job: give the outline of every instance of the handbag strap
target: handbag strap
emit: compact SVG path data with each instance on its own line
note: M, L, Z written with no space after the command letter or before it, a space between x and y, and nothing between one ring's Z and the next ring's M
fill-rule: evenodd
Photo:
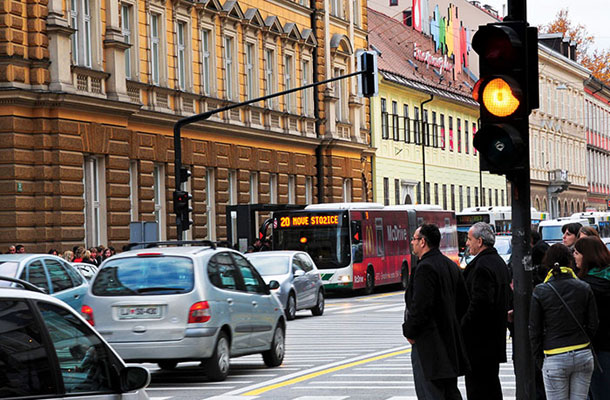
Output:
M546 282L549 286L559 298L565 307L585 336L587 338L588 342L592 344L592 343L586 331L576 317L572 310L557 290L551 283L552 282Z

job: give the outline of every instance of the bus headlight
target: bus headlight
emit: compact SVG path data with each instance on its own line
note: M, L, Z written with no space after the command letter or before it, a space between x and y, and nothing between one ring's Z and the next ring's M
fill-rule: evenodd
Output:
M338 278L339 282L346 283L351 281L351 277L348 275L340 275Z

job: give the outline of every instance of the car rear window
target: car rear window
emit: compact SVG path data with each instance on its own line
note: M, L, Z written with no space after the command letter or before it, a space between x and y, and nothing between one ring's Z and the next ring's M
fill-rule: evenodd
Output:
M290 257L288 256L271 256L269 257L260 256L256 257L247 258L250 262L262 276L276 275L280 275L287 274L289 265Z
M108 262L97 274L92 286L92 294L100 296L110 296L174 294L186 293L192 291L194 284L194 268L192 260L186 257L168 256L156 256L154 257L134 257L114 259Z
M0 275L15 278L17 273L17 270L19 265L17 262L5 261L0 261ZM7 281L0 281L0 286L10 286L11 283Z

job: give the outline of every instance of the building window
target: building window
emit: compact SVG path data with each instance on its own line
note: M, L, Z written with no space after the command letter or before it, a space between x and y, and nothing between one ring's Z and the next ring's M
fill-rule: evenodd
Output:
M467 197L466 205L467 207L471 207L471 187L467 186L466 191L466 199Z
M353 21L354 25L358 27L360 27L361 23L360 14L360 0L352 0Z
M398 179L394 179L395 197L395 204L398 205L400 204L400 180Z
M251 172L250 175L250 204L254 204L258 203L258 172Z
M212 72L211 65L211 61L212 59L210 51L211 51L211 32L206 29L201 30L202 52L202 86L203 94L208 95L211 93Z
M492 190L490 187L488 190L489 205L492 206L493 206L492 201L493 200L492 197ZM497 202L496 205L497 207Z
M138 168L138 161L130 161L129 173L130 197L129 195L130 203L130 210L131 222L139 221L139 197L138 195L139 191Z
M422 109L422 123L423 125L422 132L424 144L426 146L430 146L430 139L429 135L430 131L429 132L428 117L428 110Z
M342 7L343 3L342 0L330 0L331 11L331 15L335 16L336 17L343 17L343 11Z
M406 103L403 106L403 115L404 139L406 143L410 143L411 141L410 128L409 107Z
M302 109L303 115L308 116L312 114L310 108L312 103L311 101L313 88L309 88L302 91L301 95L302 103ZM301 82L301 86L305 86L312 83L311 75L310 60L303 60L301 66L301 76L302 80Z
M477 125L476 122L473 122L472 124L472 128L473 142L474 144L474 137L476 133L477 129ZM477 149L476 149L473 144L473 154L476 155L477 155Z
M238 205L238 179L236 170L229 170L228 175L228 205Z
M469 124L467 120L464 121L465 134L464 138L465 146L465 153L468 154L469 154Z
M351 202L352 200L352 180L349 178L344 178L343 183L343 201L346 202Z
M106 183L105 176L105 165L103 157L86 157L84 167L84 178L83 182L84 186L85 214L85 247L96 246L107 243L106 210L106 194L105 187Z
M457 118L457 152L460 153L462 152L462 138L461 123L461 119L459 118Z
M273 49L265 49L265 95L269 95L275 93L275 53ZM276 101L272 98L265 101L267 102L266 107L273 109Z
M444 114L440 114L440 125L441 145L441 149L444 150L446 146L446 141L445 122L445 116Z
M134 25L132 20L133 16L133 6L129 4L122 3L121 9L122 29L122 34L123 34L125 43L132 46L125 50L125 74L127 79L132 79L132 65L135 65L136 61L131 58L137 53L137 49L134 45L134 42L132 34L132 26L136 26Z
M419 109L418 107L414 107L414 136L415 144L421 144L420 131Z
M505 206L505 195L504 190L501 190L501 202L502 204L500 205Z
M293 69L293 57L290 53L284 56L284 82L285 86L284 90L288 90L293 88L293 78L294 74ZM293 110L294 102L294 94L292 93L284 96L285 102L285 111L289 113L295 111Z
M434 111L432 111L432 121L433 141L433 146L438 149L439 145L438 129L437 120L437 113Z
M381 109L382 139L388 139L389 137L389 124L387 108L386 99L384 98L380 98L381 104Z
M456 207L455 196L455 186L453 183L451 186L451 209L455 211Z
M447 194L447 185L445 184L444 183L442 187L443 189L443 209L446 210L448 209Z
M499 193L498 189L495 189L495 203L497 207L499 204Z
M346 85L345 80L339 80L334 82L335 86L335 96L338 98L335 105L336 119L339 122L345 121L347 118L347 102ZM340 68L334 68L334 76L337 77L343 75L344 71Z
M160 34L160 15L156 14L151 14L151 34L151 67L152 83L158 85L160 82L160 40L159 42Z
M431 199L430 186L430 182L426 182L425 185L425 204L431 204Z
M422 202L422 187L421 182L418 182L416 188L416 194L417 204L421 204Z
M439 190L438 185L436 182L434 185L434 203L435 205L439 205Z
M454 147L453 128L453 117L449 116L448 119L449 140L449 149L450 151L454 151Z
M177 22L177 75L178 85L179 89L184 90L185 88L186 73L185 46L186 24L183 22Z
M383 185L384 205L386 205L386 206L390 204L389 197L389 178L385 177L383 179Z
M463 188L463 186L461 185L459 185L458 189L459 203L459 211L462 211L464 208Z
M246 71L246 93L247 99L251 99L255 98L256 79L255 68L256 59L255 44L249 42L246 43L245 52L246 63L245 67Z
M313 202L313 179L310 175L305 178L305 190L306 188L305 195L306 199L306 204L312 204Z
M392 101L392 120L393 136L393 140L398 142L399 138L399 118L398 114L397 103L396 101Z
M235 100L235 93L236 83L234 69L235 69L234 56L234 42L233 38L229 36L224 36L224 58L225 80L225 84L226 100Z
M289 175L288 178L288 203L291 204L296 204L296 177L293 175Z
M153 171L153 191L154 195L153 199L154 205L154 216L157 223L158 235L158 240L165 240L166 225L165 202L165 175L164 166L160 164L155 164Z
M277 174L270 174L270 179L269 183L270 187L269 186L270 202L272 204L277 204L278 202L278 178Z
M212 168L208 168L206 171L206 203L207 225L207 238L210 240L216 240L216 214L215 205L216 201L215 196L215 170Z
M72 35L72 63L91 68L92 66L92 32L91 25L92 21L91 16L91 4L90 0L71 0L71 11L70 15L71 21L71 27L76 30Z
M478 207L479 205L479 188L477 187L473 188L475 189L475 207Z

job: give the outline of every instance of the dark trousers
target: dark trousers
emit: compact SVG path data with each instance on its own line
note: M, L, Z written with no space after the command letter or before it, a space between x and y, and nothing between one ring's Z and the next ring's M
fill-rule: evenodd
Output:
M411 355L413 374L416 392L418 400L462 400L461 394L458 389L457 384L457 377L453 378L433 380L427 380L424 375L423 369L416 344L412 345L412 351Z
M468 400L501 400L503 399L499 376L499 363L495 362L481 362L471 361L471 372L466 374L465 379L467 395Z

